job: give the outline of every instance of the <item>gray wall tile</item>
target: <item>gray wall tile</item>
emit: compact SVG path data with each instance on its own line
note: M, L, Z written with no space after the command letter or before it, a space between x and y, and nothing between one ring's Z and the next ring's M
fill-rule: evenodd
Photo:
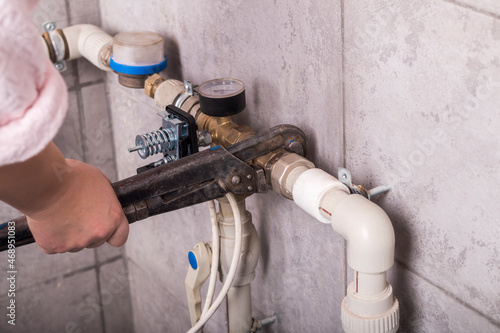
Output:
M465 304L455 299L442 290L399 265L396 265L389 274L387 279L394 285L395 295L399 299L401 306L401 320L400 333L411 332L474 332L495 333L500 332L500 325L490 320L469 307Z
M113 149L113 144L112 127L110 119L104 84L97 84L81 88L81 92L83 102L84 118L83 139L86 162L100 168L112 181L116 181L116 170Z
M0 322L0 330L7 333L12 332L67 332L98 333L103 332L101 323L100 311L96 302L97 298L97 283L95 270L91 269L53 282L38 284L26 289L16 292L16 326L7 324L4 313ZM3 292L0 297L1 309L5 309L8 300ZM22 278L23 272L18 272L18 278ZM45 292L50 290L49 295Z
M21 215L21 213L17 211L17 210L2 202L0 202L0 219L1 223L9 221Z
M77 159L83 162L84 158L82 147L82 139L79 108L77 95L75 91L70 91L68 95L68 110L64 121L58 133L53 141L63 154L65 158Z
M99 267L99 274L101 294L101 298L104 315L105 327L105 332L111 332L130 333L134 332L133 323L132 310L130 300L130 292L128 276L128 272L125 266L124 259L121 258Z
M55 22L58 28L62 28L67 27L69 23L68 19L69 19L65 0L44 0L40 1L38 5L33 12L32 16L32 20L35 26L38 27L40 32L44 31L43 30L43 24L49 22Z
M99 0L72 0L68 1L69 9L69 15L72 25L81 24L91 24L99 26L100 24L99 4Z
M96 247L97 258L96 258L99 263L102 263L107 261L108 260L121 256L123 251L123 247L119 248L115 247L112 246L107 243L105 243L105 244L97 248Z
M500 119L495 112L500 102L500 68L498 64L500 45L496 30L499 22L493 18L444 1L416 1L389 3L362 1L345 3L345 82L347 166L353 171L356 182L373 185L386 184L394 188L378 202L389 214L396 228L396 258L454 297L483 313L500 325L500 301L500 231L497 226L496 199L500 190L487 184L500 182L498 148Z
M65 275L72 274L73 272L91 268L95 265L95 260L94 251L87 249L77 253L70 253L54 255L45 255L36 244L31 244L16 249L16 264L19 274L20 274L18 288L23 289L48 281L56 280L59 281L63 280ZM8 260L6 252L0 252L0 263L4 268ZM2 288L0 295L5 294Z
M105 76L104 72L95 66L90 62L86 59L78 59L77 64L78 76L80 84L91 83L98 81L103 80L104 76Z
M150 333L161 332L170 332L174 333L187 331L190 327L189 314L186 306L182 303L174 296L170 294L170 290L163 285L159 285L150 278L149 274L144 275L144 270L130 261L128 263L132 303L135 328L136 332Z

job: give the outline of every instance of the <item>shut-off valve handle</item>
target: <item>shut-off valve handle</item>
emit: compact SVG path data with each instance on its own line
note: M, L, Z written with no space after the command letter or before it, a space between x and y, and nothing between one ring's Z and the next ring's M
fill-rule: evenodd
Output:
M189 266L185 281L185 285L189 311L190 315L191 325L195 326L201 316L202 312L201 304L202 305L201 289L210 274L212 252L208 245L203 242L199 242L188 254Z

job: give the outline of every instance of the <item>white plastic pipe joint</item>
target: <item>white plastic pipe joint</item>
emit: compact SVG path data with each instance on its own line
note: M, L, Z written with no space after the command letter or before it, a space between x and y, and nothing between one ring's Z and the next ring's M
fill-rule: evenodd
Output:
M112 37L96 26L88 24L82 24L80 25L71 26L63 29L62 30L66 38L69 50L69 58L65 60L71 60L84 57L101 70L110 71L109 65L105 64L106 58L106 52L110 52L113 41Z
M392 287L386 280L386 271L390 269L394 262L394 253L395 239L393 227L386 213L377 205L360 195L351 195L347 187L335 178L322 170L314 168L302 172L293 185L293 199L298 205L315 218L324 223L331 223L333 229L347 241L347 261L349 266L355 270L355 281L348 286L347 295L342 303L342 311L341 315L344 331L350 333L395 333L399 327L399 303L393 295Z

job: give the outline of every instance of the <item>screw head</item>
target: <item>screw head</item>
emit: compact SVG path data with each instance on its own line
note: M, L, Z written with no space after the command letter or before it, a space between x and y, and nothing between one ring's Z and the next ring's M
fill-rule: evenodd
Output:
M233 185L237 185L241 183L241 177L240 177L236 175L232 177L232 183Z
M50 23L45 24L45 28L47 31L51 31L55 30L55 24L52 22L48 22Z
M253 187L251 186L249 186L247 187L248 191L253 191Z
M247 179L251 180L252 179L252 175L250 174L249 174L245 177L247 177Z

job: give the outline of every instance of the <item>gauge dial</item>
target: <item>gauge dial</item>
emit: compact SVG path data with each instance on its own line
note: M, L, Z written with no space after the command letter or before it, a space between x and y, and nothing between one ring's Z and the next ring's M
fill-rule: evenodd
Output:
M243 111L246 106L245 95L245 87L243 82L237 79L223 78L208 81L202 84L198 88L198 92L200 96L200 106L203 113L213 116L220 116L218 117L233 115Z
M216 79L214 80L208 81L199 86L198 90L200 95L210 98L221 98L230 97L238 94L244 91L245 87L242 81L234 79Z

